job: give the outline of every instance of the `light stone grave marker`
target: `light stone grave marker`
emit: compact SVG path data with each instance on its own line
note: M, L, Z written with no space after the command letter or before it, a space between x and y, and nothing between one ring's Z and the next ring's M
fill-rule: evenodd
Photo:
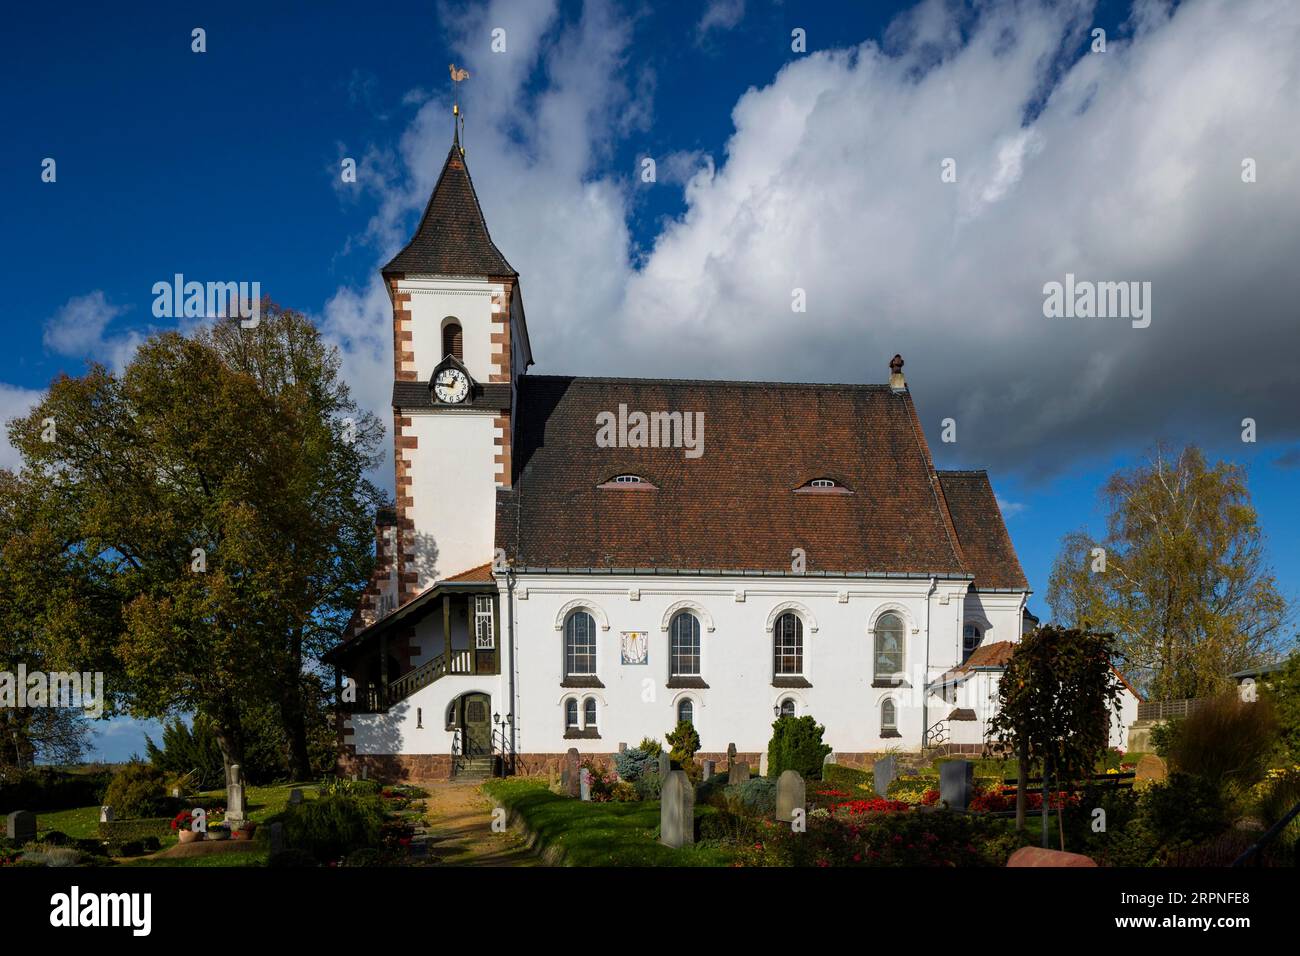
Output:
M776 807L776 820L788 823L794 821L794 811L798 809L803 810L806 806L806 785L801 776L795 770L789 769L781 774L777 782Z
M694 843L694 789L684 771L670 771L666 778L661 796L661 831L660 842L672 848L677 848Z

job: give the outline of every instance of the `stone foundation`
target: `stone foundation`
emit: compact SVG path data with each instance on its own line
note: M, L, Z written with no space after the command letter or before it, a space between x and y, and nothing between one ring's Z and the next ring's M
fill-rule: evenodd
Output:
M452 757L445 754L380 754L360 755L345 753L338 755L337 772L340 777L350 777L354 774L386 783L416 783L421 782L451 779Z

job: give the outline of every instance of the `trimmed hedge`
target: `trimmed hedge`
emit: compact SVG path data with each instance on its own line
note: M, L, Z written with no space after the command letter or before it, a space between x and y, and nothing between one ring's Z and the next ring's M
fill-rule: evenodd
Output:
M160 840L167 838L173 834L171 827L172 817L158 817L102 822L98 823L98 832L102 840L120 845L138 841L142 842L151 837Z

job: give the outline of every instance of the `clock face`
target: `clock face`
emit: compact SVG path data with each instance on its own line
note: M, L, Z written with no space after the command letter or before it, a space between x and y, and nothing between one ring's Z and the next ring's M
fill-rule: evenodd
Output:
M463 372L455 368L447 368L438 373L434 385L434 392L439 401L446 403L459 403L467 397L469 390L469 381Z

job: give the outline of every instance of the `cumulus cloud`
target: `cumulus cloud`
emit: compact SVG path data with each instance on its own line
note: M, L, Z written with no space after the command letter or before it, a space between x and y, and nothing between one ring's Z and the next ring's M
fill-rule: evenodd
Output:
M745 9L745 0L710 0L697 26L697 34L702 37L715 30L729 30L737 26L744 17Z
M7 424L10 420L26 415L41 399L43 392L0 383L0 467L17 471L21 464L21 457L18 452L8 441Z
M96 290L87 294L70 298L56 313L45 322L43 329L43 341L46 347L63 357L87 359L100 362L116 371L123 369L145 336L135 331L127 331L117 334L105 335L109 324L127 311L125 307L114 305L108 301L103 291Z
M464 55L496 24L508 28L510 55L484 58L465 92L468 158L494 239L521 274L539 372L863 382L884 382L889 358L897 351L940 460L1038 474L1161 438L1222 443L1248 414L1285 439L1297 437L1293 274L1300 231L1300 101L1292 94L1300 62L1300 8L1286 0L1196 0L1177 5L1139 0L1124 34L1110 36L1105 54L1083 54L1094 11L1086 0L1024 1L968 7L928 0L897 20L883 39L795 56L769 83L748 90L731 109L732 133L721 156L689 168L690 152L654 188L682 189L685 211L660 227L647 253L637 256L629 237L635 170L608 171L610 154L650 114L653 77L629 64L633 24L592 3L576 21L558 19L554 4L492 5L451 19ZM452 127L442 102L428 102L405 132L366 238L386 255L404 243L441 167ZM1045 319L1043 286L1070 273L1086 280L1152 282L1151 327L1136 330L1127 319ZM377 281L366 290L342 290L327 309L332 327L360 344L349 360L379 378L367 383L386 418L391 313ZM958 444L937 442L938 422L957 419ZM1243 184L1240 164L1249 156L1259 166L1258 182ZM791 312L793 290L806 293L807 312ZM955 162L957 182L941 181L944 159Z

